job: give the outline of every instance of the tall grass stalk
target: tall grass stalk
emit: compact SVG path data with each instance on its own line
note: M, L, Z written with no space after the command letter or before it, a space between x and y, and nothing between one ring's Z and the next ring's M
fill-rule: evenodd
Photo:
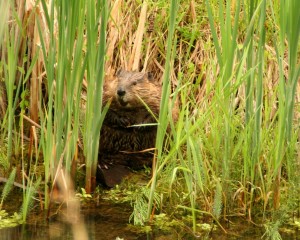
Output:
M151 189L149 198L148 211L148 217L150 217L152 210L154 196L158 174L157 170L162 162L162 156L164 144L164 141L170 118L172 114L169 107L170 90L170 72L172 61L172 51L174 44L174 36L176 20L177 9L180 1L178 0L172 0L170 7L170 14L168 30L167 47L165 67L163 78L162 94L161 99L160 107L159 122L157 130L156 143L156 161L154 165L153 170Z
M232 21L231 12L232 1L226 1L225 10L223 1L218 1L219 12L218 19L219 17L220 35L220 43L214 23L214 18L212 14L212 10L213 6L207 0L206 3L210 26L212 33L218 59L218 63L220 68L220 76L216 85L216 97L220 100L217 100L217 106L219 105L223 117L219 116L215 118L216 126L222 126L220 133L220 136L224 145L224 154L221 156L222 160L221 174L222 178L222 187L225 194L229 195L228 182L230 175L233 143L232 141L233 137L232 132L235 127L232 122L233 114L233 93L238 90L234 86L233 81L235 70L234 72L237 50L237 35L239 24L239 17L241 4L239 0L235 2L234 17ZM239 79L235 80L239 82ZM224 127L223 125L224 120Z
M246 100L245 109L246 137L245 135L246 147L246 152L244 162L244 171L243 184L246 185L248 181L255 184L256 178L258 177L264 193L266 192L265 186L262 174L261 164L258 162L261 155L261 148L262 140L261 136L262 122L263 91L264 52L265 46L265 30L266 8L266 0L256 1L257 2L251 1L248 5L248 22L249 26L244 44L244 49L248 47L247 58L247 70L253 69L247 78L245 86ZM251 207L254 191L250 191L250 214L251 212ZM256 28L255 22L257 22L257 26Z
M262 0L261 3L260 13L258 21L258 31L259 39L258 43L256 56L257 68L256 92L255 93L256 98L255 115L255 120L253 136L253 143L254 141L253 148L254 148L253 152L253 156L251 172L251 179L253 183L255 175L254 172L256 167L258 170L258 176L260 179L261 184L264 194L266 193L264 185L263 173L262 170L260 162L259 164L259 159L261 155L262 141L261 135L262 123L262 118L263 96L263 78L264 78L263 74L264 68L265 38L266 34L265 30L266 8L266 1Z
M45 116L41 113L41 118L43 129L41 139L45 165L45 206L47 209L49 202L49 196L48 181L53 181L56 171L59 171L63 166L70 174L71 166L74 160L79 132L79 119L82 84L85 68L85 57L83 52L85 8L85 1L81 0L71 2L67 1L58 2L52 1L48 9L46 1L42 0L41 2L44 10L49 31L49 46L48 41L43 34L41 21L39 24L39 30L47 77L47 86L48 94L47 113Z
M87 99L85 126L85 150L84 148L86 159L86 191L89 193L94 190L96 183L96 171L97 167L99 143L101 124L104 118L104 113L102 111L102 88L105 74L104 73L106 46L106 30L109 12L108 7L108 1L102 0L97 2L90 0L86 2L87 6L87 82L88 80ZM99 46L97 46L98 38L98 25L100 22L100 39Z
M3 13L0 17L0 45L2 49L1 52L2 55L4 55L2 44L4 37L5 32L5 28L7 21L7 20L9 13L9 9L10 1L1 1L0 4L0 9L2 9ZM2 138L4 134L2 136L2 132L1 130L4 129L5 123L4 119L6 110L6 92L4 88L5 84L6 83L1 81L3 81L1 78L0 83L0 128L1 133L0 138L0 140L3 144L3 140ZM0 57L0 61L2 60ZM8 161L5 162L9 163Z
M3 130L7 133L7 155L8 163L19 165L19 162L13 162L13 145L17 146L14 149L16 158L18 159L18 154L20 147L20 135L18 134L19 128L23 121L22 116L20 118L16 117L16 110L19 106L19 99L20 95L26 94L23 88L31 73L34 65L36 63L37 55L32 55L32 59L29 63L28 60L25 56L26 47L22 47L23 34L26 30L26 26L22 24L22 19L20 19L21 13L19 15L16 10L14 5L9 3L11 1L7 1L7 10L11 15L9 20L10 24L6 22L6 26L1 26L1 34L4 33L4 40L0 47L2 52L1 59L1 71L5 79L6 91L8 106L6 115L7 119L7 129ZM16 173L16 169L13 169L8 181L7 187L4 189L3 193L7 194L9 187L11 188ZM26 218L28 211L27 201L23 201L23 205L22 209L27 209L23 215L24 219ZM23 186L25 186L25 173L26 171L24 165L22 164L23 176ZM24 199L27 197L32 198L26 194L29 187L27 188L23 187L23 193ZM27 175L28 179L34 179L35 174ZM21 112L25 108L20 104ZM23 157L21 162L24 163ZM2 1L1 4L4 7ZM20 125L17 125L19 121Z
M5 31L5 27L7 22L8 14L9 16L9 11L10 1L1 1L0 5L0 9L2 9L3 13L2 15L1 13L0 20L0 44L2 43L3 39L3 35Z
M19 46L18 41L15 41L15 40L14 30L15 29L11 30L7 26L5 30L6 34L6 40L7 58L7 62L4 69L6 90L7 96L7 107L8 115L7 120L8 118L7 124L8 122L7 133L7 159L11 159L12 155L13 137L13 131L14 115L15 111L14 106L14 90L17 71L17 60Z
M41 41L41 49L43 53L44 63L45 70L47 74L47 82L48 98L47 107L45 110L45 115L40 115L42 128L41 137L41 145L44 158L45 181L44 188L45 197L44 202L45 208L47 209L50 202L49 195L49 188L48 184L50 180L54 178L54 171L55 151L54 147L55 143L53 135L53 113L54 91L54 83L55 75L54 68L56 61L55 62L56 50L56 45L54 31L54 0L49 5L49 10L46 1L41 0L41 2L45 15L47 26L49 30L49 38L48 43L43 37L43 28L46 26L43 26L41 21L38 21L38 28Z
M2 25L0 30L3 37L4 41L0 42L1 50L1 71L5 80L5 86L6 94L4 94L7 98L0 96L0 101L7 101L7 109L6 116L3 120L3 125L7 124L7 128L3 128L5 134L7 131L7 156L8 162L10 162L14 150L17 156L19 149L19 137L17 134L13 135L13 131L18 129L17 122L17 118L15 118L15 111L18 106L19 97L22 87L28 79L33 67L35 63L35 56L32 56L32 61L30 62L24 57L25 53L25 47L21 48L22 38L22 33L25 31L26 27L22 25L21 19L20 19L14 6L8 1L6 4L1 3L6 10L11 13L10 19L12 23L10 24ZM9 15L5 12L3 21ZM15 143L15 150L13 147L13 143ZM1 89L1 95L2 93L3 89Z
M294 155L295 149L293 149L294 144L291 144L292 136L294 135L293 130L294 105L295 99L296 87L299 80L300 73L299 58L299 35L300 31L299 27L300 17L298 10L300 6L300 2L296 0L285 1L281 0L280 2L279 21L279 43L275 44L276 48L277 59L279 67L279 119L276 150L273 163L275 180L274 183L274 208L279 209L280 198L281 167L285 156ZM285 76L284 68L285 53L288 53L288 68L287 79ZM294 164L292 159L286 159L290 170ZM289 173L293 174L293 170Z

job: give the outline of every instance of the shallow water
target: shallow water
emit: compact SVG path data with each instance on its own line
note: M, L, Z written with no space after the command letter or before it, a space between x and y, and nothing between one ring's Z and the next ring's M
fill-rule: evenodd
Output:
M0 240L33 240L41 240L45 239L52 240L69 240L77 239L100 240L104 239L111 240L119 239L130 240L148 240L152 239L163 240L183 239L185 240L194 239L209 240L207 239L220 240L234 240L238 239L249 240L261 239L264 232L263 228L254 227L253 224L246 224L240 225L237 223L233 223L229 226L224 225L229 234L224 234L220 229L200 236L193 236L188 229L176 229L172 232L167 233L159 230L155 230L150 233L139 233L128 226L128 222L132 209L128 204L113 204L107 201L101 201L100 203L92 202L82 205L80 212L81 217L75 220L69 217L72 213L65 212L62 208L56 209L56 213L51 213L50 221L46 221L46 213L31 214L27 224L11 228L0 229ZM293 233L288 234L284 233L281 234L283 240L300 240L300 232L296 228Z

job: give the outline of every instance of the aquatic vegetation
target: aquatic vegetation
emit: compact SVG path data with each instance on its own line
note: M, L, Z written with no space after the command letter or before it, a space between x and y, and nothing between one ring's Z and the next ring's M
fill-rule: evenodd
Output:
M81 193L77 193L76 192L75 197L77 197L81 200L79 201L86 201L92 198L92 195L87 193L85 189L83 188L81 188Z
M280 223L281 222L277 221L274 223L265 224L266 231L264 235L261 237L265 237L265 239L272 240L282 240L281 236L278 230L279 230Z
M0 206L0 210L2 209L3 203L4 201L7 197L11 190L12 189L16 174L16 168L13 168L13 169L10 174L8 180L7 178L7 182L6 182L2 191L1 198Z
M12 214L14 215L10 215L4 210L0 210L0 229L3 228L14 227L23 223L24 223L21 216L17 213Z

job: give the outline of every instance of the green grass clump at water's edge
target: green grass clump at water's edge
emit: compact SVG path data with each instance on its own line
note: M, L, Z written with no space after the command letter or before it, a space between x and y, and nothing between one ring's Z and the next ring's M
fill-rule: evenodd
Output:
M285 219L286 214L278 215L277 211L291 214L297 209L294 194L288 194L299 192L299 182L296 177L297 173L290 168L297 168L299 124L294 120L299 114L294 107L296 100L296 89L299 79L299 61L295 60L299 53L299 30L292 24L299 22L299 15L294 12L297 2L273 4L263 0L258 2L227 1L225 6L222 1L205 1L213 42L208 40L204 46L209 46L216 51L216 55L204 63L206 74L206 92L200 100L190 94L199 88L186 80L198 77L196 72L190 72L190 67L195 63L183 49L177 49L176 45L182 47L185 43L190 50L189 41L180 44L179 30L175 33L177 41L173 47L178 65L174 66L180 85L180 115L176 129L172 129L172 141L168 154L161 156L164 169L157 166L161 171L154 176L156 180L156 191L169 195L178 206L182 205L180 196L184 191L190 204L194 231L196 231L196 224L202 214L212 214L216 220L227 215L243 215L251 220L260 210L264 216L256 221L262 222L271 215L275 219L281 216L280 223ZM287 51L290 65L288 75L288 81L283 81L284 71L282 59ZM269 48L276 49L277 63L266 57ZM270 69L269 63L275 64L278 75L274 74L271 79L267 74ZM275 27L279 18L279 31L274 33L271 28L266 28L266 21ZM288 187L282 196L278 194L286 183ZM275 109L277 98L279 102L279 110ZM171 182L170 189L166 192L167 184ZM281 10L275 13L274 7ZM275 111L274 115L270 116L271 111ZM273 78L279 79L279 86L277 82ZM183 21L183 18L172 21ZM280 173L283 169L285 177ZM194 214L200 210L201 214ZM183 59L188 62L179 62ZM183 191L182 184L186 187ZM279 40L271 42L275 38Z

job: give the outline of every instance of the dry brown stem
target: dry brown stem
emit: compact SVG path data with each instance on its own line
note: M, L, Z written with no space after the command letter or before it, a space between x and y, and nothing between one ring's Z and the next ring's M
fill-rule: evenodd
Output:
M137 30L135 34L135 39L133 48L129 62L128 66L128 70L138 70L139 68L139 63L141 55L142 45L143 36L145 29L145 25L147 14L147 5L146 1L144 1L142 7Z
M109 33L107 41L108 45L107 50L107 60L106 64L105 69L107 75L111 75L113 74L115 70L112 65L114 52L119 35L118 25L116 25L120 22L121 8L122 0L116 0L112 8L110 16L110 20L108 25Z

